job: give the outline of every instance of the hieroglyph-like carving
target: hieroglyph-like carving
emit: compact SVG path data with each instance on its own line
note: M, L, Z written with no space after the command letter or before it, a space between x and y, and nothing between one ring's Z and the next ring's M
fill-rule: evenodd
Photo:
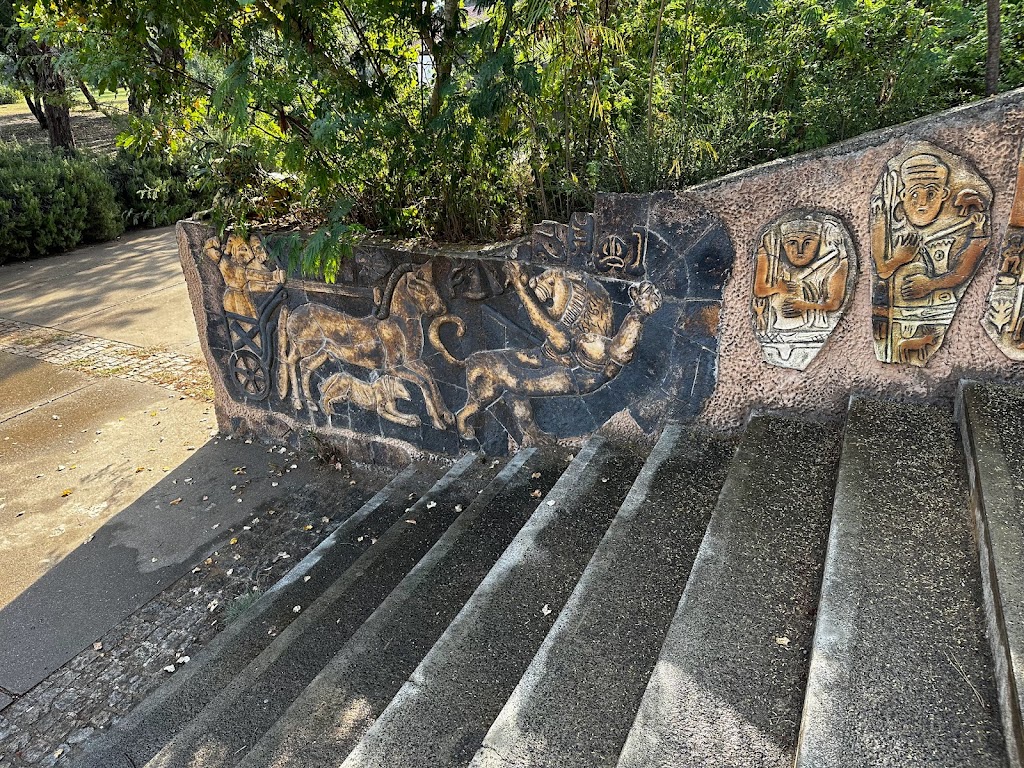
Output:
M530 256L532 260L577 268L584 267L604 276L628 280L642 278L646 272L645 253L647 230L643 227L635 225L628 234L610 233L598 239L594 213L573 213L568 224L550 221L544 221L534 226L530 246Z
M1014 360L1024 360L1024 152L1019 161L1014 200L1000 255L1000 266L988 299L988 306L981 323L989 336L1006 356Z
M420 389L433 426L442 431L454 422L454 417L445 405L433 375L422 359L424 344L423 319L432 317L430 337L437 338L437 328L444 322L454 323L461 334L464 330L463 320L445 314L446 306L434 285L429 264L418 267L408 264L394 270L382 294L376 311L365 317L357 317L319 303L308 303L291 310L282 309L279 322L278 345L278 393L284 399L291 390L294 409L318 410L311 392L311 378L326 363L339 363L369 371L373 376L390 377L412 383ZM395 400L408 398L408 391L392 382L375 391L373 384L328 378L321 390L321 403L326 409L333 402L345 399L362 408L373 408L382 418L407 426L420 426L419 415L399 413Z
M755 332L766 363L804 371L824 345L845 311L856 283L857 261L851 237L843 223L836 217L825 213L793 211L783 215L764 229L754 256L755 264L752 306Z
M991 187L967 161L927 142L917 142L889 161L871 197L871 248L876 277L872 291L873 331L877 358L883 362L923 366L942 344L960 300L978 266L990 240Z
M521 265L510 261L506 267L510 282L522 302L533 325L544 337L543 345L530 349L505 349L474 352L463 362L466 368L467 402L457 416L458 429L464 439L475 437L474 416L503 396L507 397L526 442L541 442L547 438L534 421L530 398L589 394L614 378L633 358L646 319L660 308L663 299L654 285L644 282L632 286L628 292L634 305L615 332L611 298L600 282L586 274L551 268L532 278Z

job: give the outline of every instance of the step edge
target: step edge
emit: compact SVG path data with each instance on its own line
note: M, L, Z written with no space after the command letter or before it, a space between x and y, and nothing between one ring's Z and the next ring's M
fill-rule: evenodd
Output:
M500 584L504 577L522 558L523 552L529 549L536 537L552 519L561 502L572 492L577 481L607 441L603 436L595 435L590 437L555 484L541 501L515 537L447 628L370 728L360 739L339 768L359 768L363 753L369 750L390 713L396 712L419 693L434 668L439 665L439 658L454 638L463 632L463 627L483 606L490 595Z
M694 577L706 568L712 568L717 560L726 540L725 534L736 515L728 510L737 488L742 488L751 474L751 461L737 461L746 452L756 452L757 431L770 421L796 422L803 424L819 424L814 420L794 419L787 416L769 413L754 413L748 419L746 428L731 461L726 476L691 568L687 581L669 626L649 681L638 708L636 717L620 753L616 768L636 768L649 765L647 749L651 742L650 735L661 731L647 726L652 713L645 711L645 701L659 701L661 687L659 669L672 663L664 659L668 645L672 639L673 629L687 620L694 590L699 588ZM842 447L839 458L841 467Z
M833 662L853 641L853 628L860 604L858 600L849 600L849 595L857 593L856 581L847 579L851 565L844 553L854 549L864 533L862 516L847 495L857 482L849 476L856 473L851 464L851 454L857 454L854 438L856 422L861 418L856 412L857 404L873 399L851 394L843 430L829 532L826 548L815 626L808 662L808 671L795 751L794 768L811 768L817 758L810 753L815 743L825 743L820 731L828 729L823 718L813 719L813 713L830 709L831 692L840 682L836 678L842 669Z
M200 731L206 721L229 708L237 697L246 690L253 681L261 676L290 648L294 641L314 625L331 604L365 574L368 567L377 561L386 547L378 547L379 543L368 549L354 562L259 654L234 676L230 684L217 693L196 715L179 729L147 763L143 768L160 768L173 758L178 747ZM463 456L425 493L410 506L408 514L413 514L426 506L435 494L441 493L468 472L478 459L478 454L471 453ZM401 524L397 520L381 535L381 539Z
M628 526L647 497L657 471L671 456L682 435L682 427L675 423L667 425L633 483L628 493L585 568L580 578L527 669L490 727L468 768L481 768L486 754L508 757L506 745L509 741L516 739L520 731L516 725L519 713L544 675L550 655L567 625L574 620L587 593L591 589L596 578L596 569L614 545L620 532Z
M238 762L236 768L246 768L251 762L250 755L262 754L261 749L264 742L277 737L290 719L289 715L298 714L321 685L335 683L334 670L346 659L361 650L367 634L375 634L381 623L393 617L395 608L404 604L434 566L447 555L458 540L480 516L483 507L491 503L523 468L536 452L536 448L528 447L519 451L491 481L480 496L464 510L431 548L382 602L350 638L345 645L317 675L274 724L250 750L248 755Z
M211 663L254 621L264 614L277 600L280 592L309 573L328 551L338 544L342 537L383 505L395 491L407 482L416 471L415 465L410 465L387 483L345 520L328 536L259 597L251 606L207 643L197 654L197 658L151 692L122 719L115 722L105 736L84 749L76 761L77 765L111 750L116 750L150 717L186 686L208 670Z
M1024 658L1024 635L1008 630L1004 608L1006 581L1000 574L1001 544L1013 533L993 518L1005 516L992 514L996 500L1015 496L1004 454L991 447L1001 440L980 410L976 385L961 381L958 394L956 415L965 455L975 536L980 566L989 643L994 659L1004 737L1011 768L1022 768L1024 764L1024 727L1022 723L1021 675L1014 662L1014 658ZM1018 579L1017 590L1024 589L1024 582ZM993 521L997 530L993 535Z

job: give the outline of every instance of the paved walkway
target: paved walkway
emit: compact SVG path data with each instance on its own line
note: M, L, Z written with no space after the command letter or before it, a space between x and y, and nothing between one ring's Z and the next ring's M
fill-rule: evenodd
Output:
M72 756L194 653L255 593L272 583L314 547L386 477L384 473L338 465L344 472L324 472L317 462L292 450L218 436L209 375L203 363L172 228L128 235L116 242L46 259L0 267L0 556L4 577L0 582L0 768L67 766Z
M0 550L5 566L0 588L1 609L99 530L100 526L141 497L209 440L216 427L205 368L178 259L173 228L127 235L118 241L59 256L0 267L0 454L5 472L0 477Z

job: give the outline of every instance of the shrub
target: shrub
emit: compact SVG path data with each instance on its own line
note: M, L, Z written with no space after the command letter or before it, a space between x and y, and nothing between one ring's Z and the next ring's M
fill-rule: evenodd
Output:
M18 103L22 101L22 96L20 91L6 83L0 81L0 105L8 105Z
M123 229L113 190L95 161L83 155L56 153L44 148L26 147L13 144L0 144L0 263L12 259L33 258L69 250L83 242L106 240L117 236Z
M124 213L125 223L130 227L156 227L169 225L190 216L198 210L209 207L211 198L199 184L190 180L188 162L183 156L169 156L153 154L136 155L122 149L108 163L107 174L116 194L117 201Z

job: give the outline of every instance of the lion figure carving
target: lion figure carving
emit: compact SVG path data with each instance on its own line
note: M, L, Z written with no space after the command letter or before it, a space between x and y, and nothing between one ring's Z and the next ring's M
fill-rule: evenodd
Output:
M653 284L646 282L633 285L629 292L633 306L615 332L612 302L606 290L598 281L586 274L559 269L548 269L532 279L521 265L510 261L506 266L509 281L519 296L533 325L544 337L543 345L530 349L489 350L472 353L465 359L467 392L466 404L457 415L457 426L463 439L473 439L476 433L472 423L479 413L503 396L507 396L523 434L524 443L546 442L549 438L535 423L530 398L589 394L612 380L633 358L640 340L645 320L661 307L662 296Z

